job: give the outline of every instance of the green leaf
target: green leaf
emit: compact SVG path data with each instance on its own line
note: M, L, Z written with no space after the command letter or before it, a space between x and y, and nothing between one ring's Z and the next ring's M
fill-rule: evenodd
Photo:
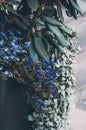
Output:
M80 7L79 7L78 3L73 0L69 0L72 5L75 9L81 13L82 12Z
M56 26L62 26L63 24L55 19L54 19L50 17L44 16L43 19L44 17L44 21L48 22L48 23L53 25Z
M29 55L33 58L34 62L38 62L38 56L36 52L33 44L34 44L33 41L33 37L30 36L29 39L31 43L29 49Z
M38 23L41 25L45 25L43 21L40 20L42 19L37 18L34 20L37 24Z
M44 59L48 62L49 62L49 56L46 50L43 42L41 38L34 36L34 46L36 51L39 56L40 57Z
M6 9L11 13L18 16L20 15L10 6L5 6Z
M59 44L63 47L69 46L68 45L68 41L64 36L62 32L60 31L58 27L50 25L51 24L47 24L50 31L52 31L55 35L58 42L59 40Z
M34 11L36 11L38 7L38 0L27 0L27 3L30 8Z
M15 0L9 0L7 3L10 5L19 5L21 3L19 1Z
M24 30L28 30L27 29L25 25L21 20L16 17L13 17L14 23L20 28Z
M69 35L73 35L73 34L72 30L71 30L64 26L61 26L60 29Z

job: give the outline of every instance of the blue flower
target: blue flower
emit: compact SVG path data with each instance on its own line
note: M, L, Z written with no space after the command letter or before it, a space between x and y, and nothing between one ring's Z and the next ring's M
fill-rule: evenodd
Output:
M7 52L9 51L9 48L4 48L4 51Z
M13 53L14 56L17 56L17 54L15 50Z
M54 97L58 94L56 92L52 92L52 96Z
M17 43L17 39L16 36L13 40L12 38L11 44L12 46L15 45L16 41Z
M40 108L41 108L43 104L41 103L43 102L38 101L37 103L37 107Z
M53 80L53 76L52 75L49 79L50 81Z
M26 41L24 47L27 48L31 47L30 46L30 41L27 42Z
M15 59L15 56L12 56L11 54L10 59Z
M4 55L6 53L2 50L0 50L0 55Z
M8 73L10 72L6 71L5 70L4 75L8 76L10 74Z
M17 61L21 60L17 57L15 57L16 61Z
M11 36L14 36L14 33L10 30L7 31L9 32Z
M55 62L51 60L50 59L50 64L53 64Z
M56 77L56 73L50 74L53 76L51 76L54 80Z
M40 78L40 83L44 83L44 78Z
M21 35L23 33L21 31L17 30L17 34Z
M33 58L30 56L28 58L28 62L34 62Z
M1 67L0 65L0 72L3 68L2 65Z
M52 85L52 91L54 92L56 90L56 86L54 85Z
M15 49L16 52L20 52L21 48L19 45L12 45L13 52Z
M46 63L46 60L44 59L43 58L42 63Z
M8 77L13 78L14 75L10 72L8 76Z
M7 38L7 36L2 30L0 33L3 37Z
M52 70L53 69L49 68L47 70L48 73L52 72Z
M51 86L52 84L52 82L48 82L48 86Z
M4 40L0 40L0 45L1 47L4 43Z
M50 72L46 71L48 72L45 72L45 76L46 74L49 78L51 76Z
M42 67L45 71L47 69L47 65L43 65Z
M33 96L33 100L37 101L39 98L38 96Z
M39 67L37 70L36 68L36 73L39 74L41 74L41 71Z

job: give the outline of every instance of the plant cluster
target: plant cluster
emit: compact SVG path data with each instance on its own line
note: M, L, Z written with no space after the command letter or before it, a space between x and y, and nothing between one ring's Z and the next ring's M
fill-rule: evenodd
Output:
M11 78L15 78L19 83L23 84L24 91L27 97L27 103L30 103L34 109L34 112L28 115L28 120L33 122L33 126L32 126L34 130L54 130L59 129L67 124L67 118L70 106L70 99L72 92L72 90L75 85L75 81L73 69L73 63L76 53L77 55L78 49L76 45L75 46L76 33L71 29L65 25L64 26L62 8L64 8L68 16L73 16L76 20L77 14L81 14L81 10L76 0L49 0L51 1L45 0L23 0L19 1L15 0L0 0L0 7L1 11L0 13L1 17L0 26L0 78L4 78L6 79ZM8 28L6 24L10 26Z

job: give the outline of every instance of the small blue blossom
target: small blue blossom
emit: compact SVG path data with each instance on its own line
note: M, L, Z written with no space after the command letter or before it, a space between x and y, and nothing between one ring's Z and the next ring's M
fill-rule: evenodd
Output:
M43 103L39 101L37 103L37 107L40 108L42 107Z
M55 64L58 64L58 61L56 61Z
M52 82L48 82L48 86L51 86L52 84Z
M47 65L43 65L42 67L45 71L47 69Z
M17 30L17 34L21 35L23 33L21 31Z
M3 59L3 63L9 63L9 60L7 59Z
M17 56L17 52L15 51L13 51L13 55L16 56Z
M53 80L53 76L52 75L49 79L50 81Z
M51 60L50 59L50 64L53 64L55 62Z
M43 58L42 63L46 63L46 60L44 59Z
M4 43L4 40L0 40L0 45L1 47Z
M0 31L0 33L3 37L7 38L7 36L4 31Z
M10 30L8 30L8 33L12 36L14 36L14 33Z
M52 92L52 96L54 97L58 94L56 92Z
M9 57L7 56L5 56L4 59L9 60Z
M47 71L47 73L50 73L51 72L51 68L48 68Z
M14 77L13 73L10 72L8 76L8 77L13 78Z
M45 76L46 74L49 78L51 76L50 72L46 71L48 72L45 72Z
M37 70L36 68L36 73L39 74L41 74L41 70L38 68Z
M33 100L37 101L39 98L38 96L33 96Z
M15 39L12 39L11 44L12 46L15 45L16 41L17 43L17 38L13 38Z
M9 48L4 48L4 51L7 52L9 51Z
M56 90L56 86L54 85L52 85L52 91L54 92Z
M11 54L10 59L15 59L15 56L12 56Z
M0 72L3 68L2 65L1 67L0 65Z
M24 47L27 48L31 47L30 46L30 41L27 42L26 41Z
M23 49L22 52L23 53L27 53L27 51Z
M28 62L33 62L34 61L32 57L30 55L28 58Z
M44 78L40 78L39 82L40 80L40 83L44 83Z
M17 62L18 61L21 59L17 57L15 58Z
M54 80L56 77L56 73L52 73L54 74L51 74L51 76Z
M10 72L6 71L5 70L4 75L8 76L10 74L8 73Z
M4 55L6 53L2 50L0 50L0 55Z
M12 49L17 51L18 50L20 49L19 45L12 45Z

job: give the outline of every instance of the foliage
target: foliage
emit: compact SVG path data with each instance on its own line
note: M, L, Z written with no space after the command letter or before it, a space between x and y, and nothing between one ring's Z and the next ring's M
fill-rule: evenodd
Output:
M0 13L1 17L0 26L0 78L15 78L19 83L23 84L25 93L27 97L27 102L32 104L33 109L34 107L34 112L28 115L28 120L33 122L33 130L55 130L65 126L67 119L68 113L70 106L70 97L72 93L72 90L74 86L74 81L75 81L73 69L73 61L78 51L76 44L75 46L76 33L71 29L64 24L64 20L62 10L65 9L66 14L77 19L77 14L81 14L81 10L76 0L20 0L22 1L14 0L0 0L0 7L1 11ZM6 26L9 25L9 27Z

